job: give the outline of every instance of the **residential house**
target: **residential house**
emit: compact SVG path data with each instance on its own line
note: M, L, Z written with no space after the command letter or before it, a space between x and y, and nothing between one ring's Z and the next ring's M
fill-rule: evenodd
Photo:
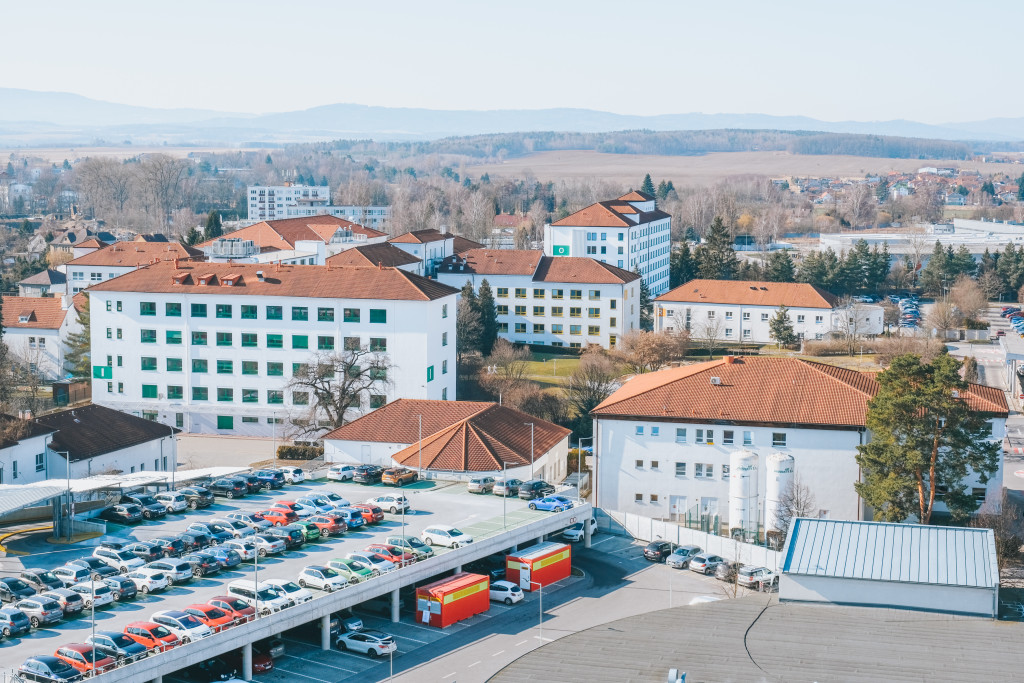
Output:
M3 340L13 355L27 365L30 371L47 380L62 379L65 375L64 363L69 334L78 329L77 317L73 311L63 308L63 297L25 297L4 295L3 300Z
M0 413L0 485L27 484L47 479L47 441L55 430L31 420Z
M423 229L408 232L388 240L389 243L415 257L421 261L424 274L430 277L436 275L438 267L444 259L456 254L453 234L431 229Z
M404 250L385 242L376 244L361 246L346 250L325 259L328 266L374 266L398 268L423 276L423 261Z
M309 217L261 221L198 245L207 260L219 262L274 263L287 263L295 265L324 265L327 257L350 248L386 242L386 233L362 226L342 218L328 215L316 215Z
M19 296L24 297L36 297L59 296L66 293L66 275L61 270L47 269L18 282Z
M136 242L115 242L102 248L94 248L90 245L87 253L77 257L65 264L65 268L69 285L68 294L73 295L94 285L133 271L155 261L172 262L178 260L202 260L203 254L200 250L175 242Z

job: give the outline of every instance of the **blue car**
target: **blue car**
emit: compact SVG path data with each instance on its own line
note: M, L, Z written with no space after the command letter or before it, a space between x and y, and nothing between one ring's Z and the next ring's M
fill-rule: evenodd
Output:
M253 473L259 480L267 485L271 489L281 489L285 484L285 478L283 473L275 470L258 470Z
M342 507L334 510L334 514L338 515L344 518L346 524L349 530L363 526L365 521L360 510L349 507Z
M214 557L222 568L230 568L238 565L242 562L241 555L233 549L220 546L214 546L204 551L205 553Z
M529 508L535 510L540 510L560 512L572 508L574 504L572 500L558 495L552 495L530 501Z

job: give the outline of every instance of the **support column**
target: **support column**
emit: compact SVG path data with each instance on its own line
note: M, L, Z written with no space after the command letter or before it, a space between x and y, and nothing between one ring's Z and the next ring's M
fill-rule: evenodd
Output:
M152 683L163 683L163 681L162 676L159 676L157 677L150 682Z
M511 548L510 551L513 555L514 554L518 552L518 544L514 544Z
M544 542L545 541L545 537L543 535L539 537L538 537L536 541L537 544L540 544Z
M252 681L252 643L250 642L244 645L242 649L242 662L241 671L242 679L246 681Z
M399 590L395 589L391 595L391 621L397 624L400 620L400 597Z
M330 624L331 618L329 614L321 617L320 619L321 641L321 649L326 651L331 649L331 641Z
M456 566L454 570L454 574L456 575L462 572L463 571L463 567L461 564Z
M589 522L589 518L583 522L584 536L584 548L591 548L592 534L592 528Z

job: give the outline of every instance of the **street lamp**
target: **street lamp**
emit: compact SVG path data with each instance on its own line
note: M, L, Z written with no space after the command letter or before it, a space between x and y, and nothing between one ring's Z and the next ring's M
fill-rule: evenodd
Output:
M72 529L73 507L70 484L70 456L69 451L53 451L54 453L64 455L66 462L66 506L65 510L66 514L67 530L66 528L67 540L70 542L72 538Z
M422 477L423 476L422 469L422 413L418 417L418 441L419 463L418 467L419 471L419 476Z
M533 479L535 475L534 468L534 460L535 456L534 445L534 422L524 423L524 424L528 424L531 428L531 479Z
M507 528L506 517L506 512L508 492L508 487L509 485L507 475L507 461L503 461L503 481L505 485L504 493L502 497L503 499L503 527Z

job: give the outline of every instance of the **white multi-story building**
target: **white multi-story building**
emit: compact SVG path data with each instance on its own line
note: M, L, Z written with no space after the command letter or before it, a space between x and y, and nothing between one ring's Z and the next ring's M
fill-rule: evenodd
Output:
M776 513L780 482L795 477L812 493L815 507L810 516L850 520L870 519L870 512L853 488L861 474L856 459L857 447L872 438L866 426L867 403L879 389L874 375L795 358L727 357L723 359L640 375L630 380L592 411L598 460L597 498L601 507L678 521L719 518L731 528L739 525L729 516L738 510L750 515L751 527ZM969 388L971 404L991 418L993 442L1002 442L1008 411L1003 391L973 383ZM984 484L971 474L964 483L988 512L1000 510L1003 474L1001 469ZM935 511L946 510L940 502Z
M691 280L654 300L655 331L687 331L696 338L720 340L726 342L772 343L770 324L781 306L785 306L794 331L799 339L821 340L834 333L859 336L880 334L884 331L883 310L880 306L861 304L843 305L837 297L810 284L747 281Z
M396 268L159 262L90 288L94 402L179 427L189 432L272 436L287 418L309 414L310 393L289 386L291 377L322 357L357 348L386 354L391 367L352 409L349 417L370 411L397 397L455 400L455 330L457 290Z
M671 250L671 215L656 208L655 198L642 192L633 191L615 200L598 202L544 227L544 254L550 256L587 256L626 270L638 270L654 297L669 289L669 262Z
M65 268L67 284L67 293L72 296L89 287L132 271L157 259L167 261L194 259L202 259L204 254L198 249L183 245L177 242L157 242L133 241L131 242L118 242L98 248L91 246L82 248L79 256L79 248L75 248L76 258L66 263ZM104 244L97 240L96 244Z
M63 297L29 297L3 296L3 339L12 354L40 377L49 380L62 379L66 373L64 366L68 335L79 329L75 310L63 308L64 302L71 299Z
M345 219L323 214L307 218L301 218L261 221L198 245L205 259L212 262L277 263L297 265L324 265L327 257L355 247L384 243L387 237L386 233L359 225Z
M640 278L637 274L591 258L546 256L539 250L505 250L475 249L445 260L438 271L438 281L460 289L469 281L477 292L483 280L487 280L495 298L499 336L517 343L558 347L580 348L587 343L614 349L621 334L639 328L640 306Z
M343 218L367 227L376 228L384 226L390 215L390 206L331 206L331 194L329 186L286 185L284 186L249 186L248 191L248 219L253 222L269 220L316 216L325 214Z
M397 236L388 240L389 243L421 261L421 269L424 274L431 277L435 276L442 261L451 256L463 254L469 250L483 248L482 244L448 232L429 229L411 231Z

